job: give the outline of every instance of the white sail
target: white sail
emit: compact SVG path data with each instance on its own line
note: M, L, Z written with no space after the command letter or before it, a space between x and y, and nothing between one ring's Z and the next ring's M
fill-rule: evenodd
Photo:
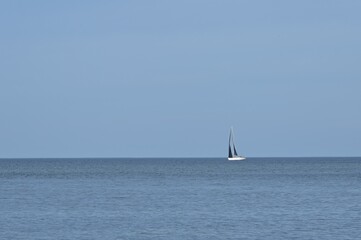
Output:
M238 154L235 147L233 134L233 130L231 127L229 138L228 156L228 160L244 160L247 159L243 156L239 155Z

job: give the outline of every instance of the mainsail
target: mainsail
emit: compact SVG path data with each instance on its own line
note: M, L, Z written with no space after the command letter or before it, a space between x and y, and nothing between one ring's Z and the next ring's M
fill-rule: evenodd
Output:
M230 133L229 140L229 152L228 156L229 158L233 157L233 155L231 147L231 135Z

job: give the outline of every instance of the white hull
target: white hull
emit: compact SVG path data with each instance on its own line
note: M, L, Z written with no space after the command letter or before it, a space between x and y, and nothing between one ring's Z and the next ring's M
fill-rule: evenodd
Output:
M234 156L236 157L231 157L227 159L231 161L240 160L244 160L247 158L239 156Z

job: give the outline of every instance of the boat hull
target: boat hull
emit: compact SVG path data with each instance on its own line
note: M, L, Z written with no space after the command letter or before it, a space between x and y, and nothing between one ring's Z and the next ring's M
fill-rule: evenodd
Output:
M232 157L228 158L228 160L233 161L238 161L236 160L240 161L238 160L244 160L247 158L239 156L234 156L236 157Z

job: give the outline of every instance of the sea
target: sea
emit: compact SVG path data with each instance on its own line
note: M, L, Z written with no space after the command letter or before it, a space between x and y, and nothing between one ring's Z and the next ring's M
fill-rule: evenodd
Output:
M211 239L302 239L333 240L360 239L361 233L361 158L336 157L338 158L249 158L244 161L229 161L224 158L142 158L23 159L0 159L0 240L34 239L85 240L97 239L101 240L126 239L133 240L154 239L158 240Z

